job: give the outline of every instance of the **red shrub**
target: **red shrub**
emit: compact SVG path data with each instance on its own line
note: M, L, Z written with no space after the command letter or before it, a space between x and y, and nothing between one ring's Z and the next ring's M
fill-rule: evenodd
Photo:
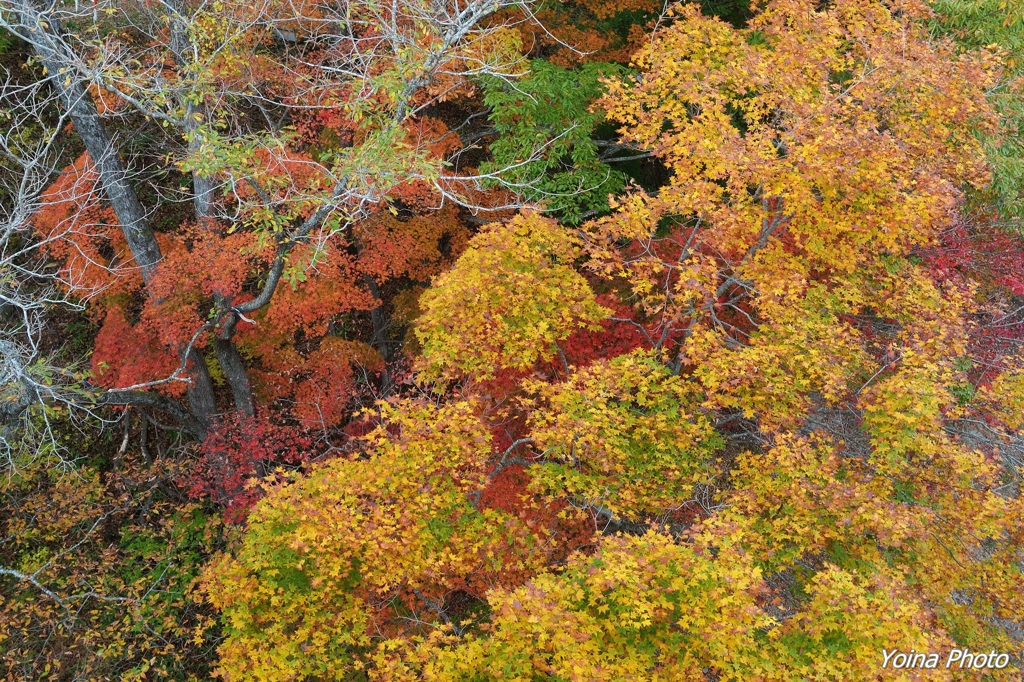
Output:
M209 433L201 448L201 457L187 479L182 482L192 498L208 498L225 508L225 519L231 523L238 523L244 520L249 510L262 494L254 480L270 475L276 468L294 468L310 460L314 441L297 428L272 423L266 415L260 414L250 419L238 413L223 418Z

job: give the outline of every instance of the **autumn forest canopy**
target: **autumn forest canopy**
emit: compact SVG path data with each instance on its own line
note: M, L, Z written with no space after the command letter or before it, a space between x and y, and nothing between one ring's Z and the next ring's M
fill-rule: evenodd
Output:
M1022 0L252 0L0 0L0 676L7 680L441 681L699 681L1020 680L1024 664L1024 9ZM1003 655L1001 666L883 667L894 650L949 656L959 650Z

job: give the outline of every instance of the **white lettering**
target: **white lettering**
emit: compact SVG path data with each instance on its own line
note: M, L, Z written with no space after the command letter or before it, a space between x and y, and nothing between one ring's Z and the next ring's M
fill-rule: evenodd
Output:
M1011 659L1009 654L1001 654L993 650L988 653L973 653L968 649L951 649L944 665L947 669L952 667L954 663L958 663L960 669L1002 669L1008 666ZM942 654L934 653L919 653L912 649L907 653L900 652L896 649L889 650L882 648L883 657L882 668L905 669L935 669L939 667Z

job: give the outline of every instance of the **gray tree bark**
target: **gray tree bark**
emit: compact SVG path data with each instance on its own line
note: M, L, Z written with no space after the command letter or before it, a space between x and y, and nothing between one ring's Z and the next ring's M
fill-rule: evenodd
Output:
M40 56L65 107L96 168L102 187L116 215L136 263L141 269L143 278L147 283L155 273L156 267L161 257L160 249L147 217L135 191L127 179L127 172L110 136L97 111L91 97L81 82L72 74L62 79L62 69L69 70L67 63L54 53L45 51L35 44L36 52Z
M254 413L254 405L251 385L248 378L244 364L235 344L232 340L218 337L215 341L215 346L219 363L231 388L236 408L251 417Z
M193 47L188 35L184 5L178 0L171 0L170 5L174 12L170 19L170 47L179 69L186 70L189 64L188 52ZM213 217L214 197L216 182L214 177L193 171L192 175L193 185L193 203L196 217L200 219ZM195 132L200 128L201 122L196 116L205 117L205 108L191 99L189 93L185 93L184 109L185 113L184 129L188 139L188 150L191 155L202 145L202 138Z

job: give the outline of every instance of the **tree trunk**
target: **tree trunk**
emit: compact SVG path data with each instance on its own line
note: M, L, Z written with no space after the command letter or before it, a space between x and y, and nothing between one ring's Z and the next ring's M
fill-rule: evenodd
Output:
M147 217L134 189L128 182L126 170L110 136L97 111L93 100L80 81L70 76L61 81L61 69L70 69L69 65L52 53L47 54L36 45L36 50L48 72L53 75L52 80L65 107L96 168L104 192L114 211L136 263L141 268L144 281L148 282L155 273L156 266L161 257L160 249Z
M194 347L189 354L187 360L189 364L187 369L188 375L192 380L187 392L190 409L207 426L217 411L213 390L213 383L203 353Z
M193 183L193 202L197 219L213 218L213 203L216 184L215 179L211 176L206 176L194 171L192 175ZM193 116L201 110L190 102L186 105L187 118L189 130L188 149L190 154L196 151L202 144L202 138L194 132L199 127L199 123Z
M170 47L179 69L185 70L190 63L186 53L193 47L188 35L185 9L179 0L171 0L170 5L174 12L170 19ZM196 216L199 220L213 217L213 202L216 185L215 178L192 171L193 187L193 203ZM188 150L190 155L202 145L202 137L196 133L205 117L205 107L191 100L190 93L186 92L184 101L185 117L184 127L188 142ZM185 82L192 83L194 79L186 78Z
M254 405L251 387L244 364L236 346L231 339L216 337L215 344L218 360L232 390L236 408L248 416L254 416Z
M392 343L389 337L390 318L384 306L379 286L373 278L364 274L363 280L373 296L382 303L370 311L373 328L372 343L384 359L384 368L381 374L381 389L383 396L389 395L392 389L392 378L388 366L393 357Z

